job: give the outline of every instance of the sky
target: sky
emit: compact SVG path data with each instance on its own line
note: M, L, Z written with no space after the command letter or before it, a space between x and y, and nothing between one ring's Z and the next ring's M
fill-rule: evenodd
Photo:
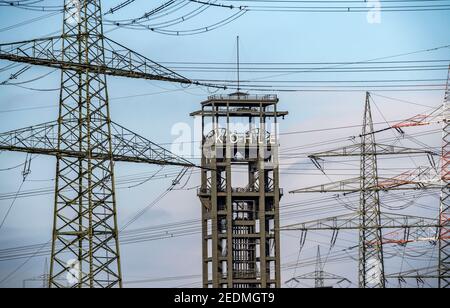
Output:
M236 80L235 70L218 73L184 71L177 62L236 62L236 37L240 36L240 57L242 62L283 63L315 63L356 62L402 55L388 60L448 60L450 55L448 48L431 51L424 51L449 44L450 12L445 11L381 12L381 23L368 23L367 13L249 12L233 22L212 31L190 36L173 36L148 31L121 28L105 25L106 36L159 63L178 67L180 74L193 79L207 79ZM430 71L351 73L321 72L298 73L274 77L272 73L241 73L241 80L267 80L275 85L274 93L280 97L279 109L290 111L289 115L281 124L281 152L287 154L281 157L282 168L281 185L286 191L359 175L358 162L348 162L344 171L337 171L342 164L327 163L330 172L326 177L314 168L305 154L351 144L351 137L360 135L360 127L317 131L322 129L361 125L366 91L372 91L374 120L382 128L385 121L401 120L436 109L442 104L444 93L441 85L437 91L413 91L393 92L359 87L358 91L348 92L325 91L283 92L275 90L279 80L320 81L378 80L399 79L447 79L447 71L442 69ZM199 108L200 102L217 91L202 87L184 88L176 84L112 77L108 77L112 121L170 149L175 149L174 141L179 137L175 128L182 124L192 128L195 120L188 115ZM153 282L152 279L201 275L201 240L199 234L121 246L125 286L162 287L200 286L200 277ZM318 243L322 246L323 255L329 256L326 271L349 278L355 287L357 280L357 262L351 258L357 251L348 249L356 244L357 234L343 234L330 250L330 233L312 234L299 255L299 233L282 233L283 281L314 270L314 259ZM53 195L45 195L16 199L0 233L0 249L45 243L51 238ZM57 116L58 91L36 91L0 84L0 133L54 120ZM145 213L130 229L161 225L200 218L201 206L194 189L199 183L198 172L184 178L186 182ZM9 27L50 13L29 11L0 5L0 44L42 37L61 30L62 15L58 14L26 25ZM117 192L119 221L122 225L166 190L179 169L168 166L163 172L169 174L166 178L149 181L140 185L122 184ZM326 203L329 195L286 195L282 201L282 226L332 215L349 213L336 200ZM14 194L22 183L22 167L4 170L24 163L25 154L1 152L0 157L0 218L5 216L14 199L4 194ZM0 287L39 286L39 282L24 281L43 274L46 260L44 256L31 259L22 266L25 259L0 261L0 281L9 276ZM30 173L21 191L53 187L55 174L55 159L47 157L34 157ZM59 87L60 74L47 68L33 67L18 78L17 82L30 80L49 73L45 78L24 85L31 88L52 89ZM229 9L211 8L189 21L167 28L173 30L185 30L208 26L230 15ZM435 252L431 246L417 244L416 254L425 249L428 254L411 260L391 257L387 269L392 273L413 267L425 267ZM150 11L163 1L136 0L131 6L104 18L110 20L134 18ZM144 179L160 168L156 166L116 164L117 177L124 179L138 175ZM418 140L434 148L440 147L439 125L407 129L410 134L423 134ZM380 167L408 170L428 163L426 156L380 162ZM376 137L407 146L418 146L390 131ZM421 200L427 207L437 207L436 195L422 196L418 194L411 199ZM10 77L14 70L2 71L10 63L0 60L0 83ZM432 216L432 212L414 204L409 213ZM103 1L104 12L122 1ZM409 202L404 195L402 200L388 201L398 206ZM61 5L62 1L46 0L46 5ZM332 259L333 254L343 254L345 261ZM388 252L401 253L401 247L391 247ZM192 140L199 140L192 129Z

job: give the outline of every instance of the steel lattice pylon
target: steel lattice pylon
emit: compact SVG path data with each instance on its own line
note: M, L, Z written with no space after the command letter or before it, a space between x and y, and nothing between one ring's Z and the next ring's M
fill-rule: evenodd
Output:
M103 36L101 0L65 0L62 36L5 44L0 44L0 59L62 69L59 117L57 122L46 123L0 134L0 150L57 156L55 200L49 287L64 287L67 280L75 288L103 288L122 287L115 192L114 162L127 162L194 167L192 163L170 152L141 136L111 121L110 114L106 75L133 78L191 84L189 80L143 56Z
M361 288L373 287L384 288L385 286L383 253L381 228L377 228L381 223L381 209L380 204L379 191L372 188L378 186L378 175L375 137L370 102L370 93L367 93L366 98L364 119L361 140L361 182L360 205L361 222L360 237L359 268L359 282Z
M325 158L346 157L360 157L360 177L295 190L290 193L356 193L360 193L360 203L357 213L335 217L331 217L310 222L284 227L283 230L291 231L298 230L304 232L315 230L333 230L333 242L335 242L338 230L359 230L359 260L358 271L360 288L386 288L386 283L384 263L383 245L392 243L403 244L415 241L433 240L437 236L429 236L430 232L436 234L437 224L436 219L429 220L418 217L395 215L387 213L382 213L379 195L381 191L431 189L441 189L441 185L436 181L430 168L422 167L402 173L392 178L378 177L377 157L383 155L399 155L424 154L428 156L430 163L434 166L433 156L439 154L428 150L423 150L376 143L375 134L381 131L374 131L371 109L371 95L367 92L366 97L361 143L315 154L309 156L318 169L325 173L322 163ZM382 234L384 229L412 229L417 229L409 239L409 236L399 240ZM395 235L394 232L387 235Z
M54 230L53 234L50 277L49 281L50 287L60 287L58 281L61 275L67 276L67 264L77 268L74 274L77 281L74 287L107 287L122 286L114 185L114 166L112 153L111 126L106 76L89 70L81 71L63 70L61 84L58 141L58 150L79 151L89 153L96 151L107 153L109 157L94 159L90 156L83 158L57 157ZM100 1L83 1L74 16L67 7L64 16L64 34L62 56L65 61L101 65L105 62L103 48L103 32L101 18L102 14ZM62 243L63 249L56 248ZM76 142L68 142L64 140L76 140ZM66 1L66 5L72 1Z
M450 264L450 241L448 237L450 225L449 223L450 213L450 188L449 184L450 176L450 128L449 117L450 113L449 102L450 88L449 90L450 76L450 66L449 69L446 90L443 107L443 133L442 166L442 176L441 174L442 186L440 208L440 223L441 227L440 230L439 253L439 288L449 288L450 286L449 268Z
M344 277L329 273L324 270L325 264L322 259L321 254L320 246L319 245L317 251L316 260L315 271L310 273L305 274L294 277L286 282L287 285L294 283L298 283L302 280L314 280L314 287L317 289L324 288L328 288L332 285L325 285L325 281L333 282L333 284L338 286L342 283L346 282L351 285L351 281Z

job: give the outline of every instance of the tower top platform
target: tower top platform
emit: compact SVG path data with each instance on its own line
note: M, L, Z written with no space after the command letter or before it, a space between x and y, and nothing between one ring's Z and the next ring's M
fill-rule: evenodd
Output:
M262 105L267 106L276 105L279 101L277 95L252 95L245 93L241 92L237 92L232 94L226 95L214 95L209 97L206 101L202 102L202 106L229 106L234 107L246 105L247 106L253 105L258 106Z
M279 101L277 95L252 95L240 92L226 95L215 95L211 96L205 101L201 103L203 109L194 112L189 115L194 116L218 116L247 117L258 117L262 116L269 117L284 117L288 115L288 111L278 111L276 107Z

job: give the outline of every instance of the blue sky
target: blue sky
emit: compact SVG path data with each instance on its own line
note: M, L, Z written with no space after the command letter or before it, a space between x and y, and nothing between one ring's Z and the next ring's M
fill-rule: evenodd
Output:
M365 13L276 13L250 12L229 25L208 33L181 37L164 35L151 32L122 29L111 31L107 36L158 62L186 61L201 62L236 62L236 35L241 37L241 61L246 62L336 62L361 61L422 50L449 44L450 11L425 12L382 12L381 24L368 24ZM189 116L210 93L207 89L192 87L184 90L177 85L156 82L108 77L112 116L114 121L158 143L171 143L176 136L171 136L171 128L181 122L193 125ZM342 93L319 92L279 93L281 109L291 112L280 128L284 132L361 124L365 88L360 92ZM199 274L201 269L201 244L199 235L131 245L122 249L125 280ZM0 249L31 244L45 243L51 237L52 195L18 199L4 227L0 232ZM38 92L0 85L0 132L55 120L57 116L58 92ZM135 224L134 228L200 218L200 206L194 190L173 192ZM7 31L1 29L48 13L26 11L2 6L0 10L0 43L11 42L40 37L61 29L61 15ZM133 189L123 189L118 192L119 222L123 222L158 196L171 183L170 178L151 182ZM278 77L282 79L314 80L439 79L446 78L446 71L361 73L357 75L332 73L302 74ZM35 158L32 165L32 173L23 190L52 187L54 175L54 160L50 158ZM282 148L306 145L313 142L358 135L358 128L321 133L296 135L281 138ZM398 120L423 112L429 108L375 97L377 105L388 120ZM379 94L430 106L438 106L442 103L443 91L429 92L379 92ZM45 258L38 257L29 262L2 286L21 286L24 279L41 275ZM163 2L138 0L126 9L108 17L117 19L139 16ZM21 168L0 172L0 194L17 191L21 181ZM218 9L211 9L186 24L177 25L173 29L184 29L208 25L229 13ZM282 184L287 190L298 188L303 184L329 182L326 177L303 175L282 175ZM283 262L288 263L296 259L298 251L296 234L283 237ZM426 60L449 59L449 48L437 51L396 58L396 60ZM0 153L0 170L22 163L26 157L22 154ZM116 166L118 176L155 171L157 167L121 165ZM40 88L55 88L59 86L59 73L55 72L44 79L30 85ZM235 73L209 75L186 72L187 77L197 79L206 78L235 79ZM4 277L17 267L23 260L0 262L0 277ZM343 267L330 267L340 274L350 276L355 281L355 266L350 263ZM18 80L28 80L52 70L34 67ZM318 236L305 253L307 257L314 256L316 242L321 241L325 247L329 239ZM285 202L298 202L315 196L286 196ZM439 147L439 136L430 136L423 140L432 146ZM11 201L0 199L0 218L4 215ZM198 186L198 176L192 175L187 186ZM312 218L302 217L285 220L283 225ZM121 1L103 1L105 10ZM0 72L0 82L7 79L12 72ZM282 273L285 281L293 275L292 269ZM10 110L49 106L53 107L20 111ZM373 112L377 122L384 120L380 113ZM250 79L256 76L243 73L241 79ZM169 283L163 286L183 285L182 281ZM313 270L314 266L299 269L298 272ZM63 1L47 0L49 4L59 4ZM0 60L0 69L10 63ZM285 164L307 163L306 159ZM140 94L145 96L129 98L122 97ZM196 286L196 279L186 282ZM410 162L403 162L406 169ZM347 245L345 238L340 245Z

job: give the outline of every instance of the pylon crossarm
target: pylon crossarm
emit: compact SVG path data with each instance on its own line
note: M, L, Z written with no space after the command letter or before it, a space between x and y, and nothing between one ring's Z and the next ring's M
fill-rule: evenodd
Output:
M388 191L386 190L394 191L426 189L441 189L440 184L436 181L420 181L379 177L378 180L378 184L364 189L367 191ZM295 190L290 192L291 194L310 193L354 193L362 191L361 187L361 179L360 177L334 182Z
M414 269L406 271L395 273L391 273L386 275L387 280L388 279L420 279L435 279L439 278L439 274L437 268L435 267L428 267L426 268Z
M300 275L297 276L285 282L286 285L291 285L294 283L299 283L303 280L310 281L312 280L316 282L315 288L321 288L325 287L325 281L330 281L334 285L340 285L340 284L345 282L349 284L349 285L353 283L348 279L347 278L330 273L321 270L319 279L318 276L319 273L315 272L308 273ZM318 280L318 279L320 280L320 285Z
M341 192L347 192L347 193L360 191L360 177L356 178L348 179L341 181L331 182L326 184L318 185L290 191L291 194L308 193L318 193Z
M315 271L310 273L304 274L303 275L299 275L285 282L287 284L291 282L296 282L300 280L313 280L317 279ZM327 280L331 280L346 281L350 282L348 279L337 275L326 272L323 272L323 279Z
M102 37L105 45L104 52L104 58L99 57L94 61L88 63L79 60L79 55L72 50L61 50L62 40L76 39L76 35L65 35L26 41L17 42L4 44L0 44L0 59L5 60L73 71L79 72L88 70L107 75L141 79L166 81L171 82L187 84L191 84L192 81L153 61L140 54L135 52L112 40ZM95 34L86 34L91 36Z
M97 152L75 151L58 149L58 122L49 122L42 124L0 134L0 150L7 151L19 152L76 158L85 158L90 157L96 159L109 159L109 152ZM143 163L161 165L171 165L189 167L194 167L195 165L187 160L180 157L163 148L143 137L113 122L111 126L112 134L113 160L119 162L128 162ZM72 135L67 135L63 141L67 144L77 144L77 139Z
M285 226L280 228L281 231L308 231L335 230L350 229L354 229L359 227L359 218L358 214L351 213L353 214L348 214L332 217L325 218L317 220L310 221L302 223Z
M359 213L353 213L349 214L315 220L298 224L281 227L281 231L324 231L329 230L333 231L344 230L360 230L362 227ZM437 219L388 213L381 213L381 223L379 226L367 227L364 229L396 229L419 228L440 228Z
M27 152L52 155L56 155L58 134L57 131L57 122L48 122L42 124L25 128L7 132L0 134L0 150L6 151ZM40 153L45 150L46 153Z
M306 274L300 275L290 279L291 280L286 281L286 284L288 284L292 282L298 282L300 280L312 280L316 279L315 274L315 272L311 272Z
M119 43L116 42L108 38L104 38L105 46L105 65L109 68L122 71L126 74L125 77L148 79L152 79L176 82L187 84L193 83L190 80L163 66L132 50Z
M428 226L420 226L402 229L383 234L383 244L393 244L406 245L410 243L428 242L434 245L438 242L440 237L437 226Z
M380 130L375 131L374 134L382 132L393 129L397 130L400 134L404 135L405 133L403 129L406 128L424 126L441 123L442 121L442 115L439 113L436 114L436 110L429 114L419 114L407 119L400 122L395 123L388 127Z
M194 167L195 165L187 160L176 155L158 145L139 135L115 123L112 123L111 128L112 128L113 148L114 159L118 161L128 161L146 163L152 163L160 165L175 165L187 167Z
M365 155L404 155L423 154L437 156L439 154L429 150L425 150L388 145L376 143L375 146L375 152L365 152ZM321 152L310 155L309 154L309 158L314 159L321 159L337 157L345 157L360 156L363 154L361 153L362 145L360 144L354 144L352 145L328 151Z

